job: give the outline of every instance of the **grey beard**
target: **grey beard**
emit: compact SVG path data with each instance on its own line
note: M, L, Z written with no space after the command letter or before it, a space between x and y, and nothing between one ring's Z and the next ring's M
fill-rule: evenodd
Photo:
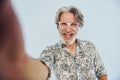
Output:
M76 34L74 35L72 39L68 40L65 40L60 33L60 39L62 43L66 45L70 45L74 43L76 39Z
M75 42L78 30L77 31L76 33L72 33L74 34L73 38L69 40L65 40L63 37L61 31L60 33L60 29L58 29L59 33L60 39L61 42L66 45L70 45L74 43Z

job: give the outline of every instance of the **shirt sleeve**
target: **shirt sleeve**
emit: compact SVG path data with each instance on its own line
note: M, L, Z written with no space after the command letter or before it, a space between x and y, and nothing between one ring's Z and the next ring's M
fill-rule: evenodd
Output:
M47 48L43 50L39 58L39 60L43 61L48 67L51 71L52 67L53 61L53 55L51 50Z
M94 58L95 71L97 78L102 75L106 75L106 71L104 65L100 56L98 52L94 46L95 57Z

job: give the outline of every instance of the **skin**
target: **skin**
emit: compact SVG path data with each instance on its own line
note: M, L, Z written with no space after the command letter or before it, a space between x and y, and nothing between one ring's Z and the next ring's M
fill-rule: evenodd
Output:
M60 22L76 22L74 14L73 14L69 12L65 12L61 14L60 18ZM67 48L68 48L71 53L71 55L75 57L76 53L75 55L76 51L76 46L77 42L75 41L73 44L69 45L65 44ZM72 31L76 33L77 33L78 29L76 29L78 28L74 29L67 27L69 28L63 28L59 27L60 32L64 31L68 32L68 33ZM64 40L71 40L72 39L74 35L66 34L61 34L61 36L62 36ZM98 77L98 80L107 80L107 75L102 75Z
M0 80L47 80L49 72L48 67L40 61L32 58L27 55L24 48L24 44L22 35L19 23L15 14L12 8L10 0L0 0Z
M102 75L98 77L98 80L107 80L107 75Z
M75 18L73 14L68 12L64 12L66 13L62 13L60 17L60 21L63 22L76 22ZM60 28L60 31L65 31L69 33L69 32L74 31L72 32L77 32L77 27L76 29L68 28ZM64 35L63 33L62 35L65 40L68 40L73 39L71 38L75 35L66 34Z

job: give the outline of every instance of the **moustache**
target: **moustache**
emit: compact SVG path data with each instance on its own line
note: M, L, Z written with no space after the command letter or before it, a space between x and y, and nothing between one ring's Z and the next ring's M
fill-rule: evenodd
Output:
M69 34L73 35L76 34L76 33L72 31L70 32L62 31L61 34Z

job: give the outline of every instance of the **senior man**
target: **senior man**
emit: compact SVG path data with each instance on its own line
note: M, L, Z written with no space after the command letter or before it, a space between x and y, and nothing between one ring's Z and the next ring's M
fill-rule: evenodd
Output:
M54 45L50 46L49 46L43 50L40 56L39 60L41 60L46 63L47 66L54 71L56 76L57 80L107 80L107 76L106 73L105 68L101 59L96 49L94 44L92 42L88 41L81 40L77 38L76 37L76 36L78 32L79 28L81 28L83 25L84 19L83 21L83 16L79 9L73 6L69 6L67 7L63 7L58 10L55 18L55 22L57 26L58 31L60 35L60 41Z

